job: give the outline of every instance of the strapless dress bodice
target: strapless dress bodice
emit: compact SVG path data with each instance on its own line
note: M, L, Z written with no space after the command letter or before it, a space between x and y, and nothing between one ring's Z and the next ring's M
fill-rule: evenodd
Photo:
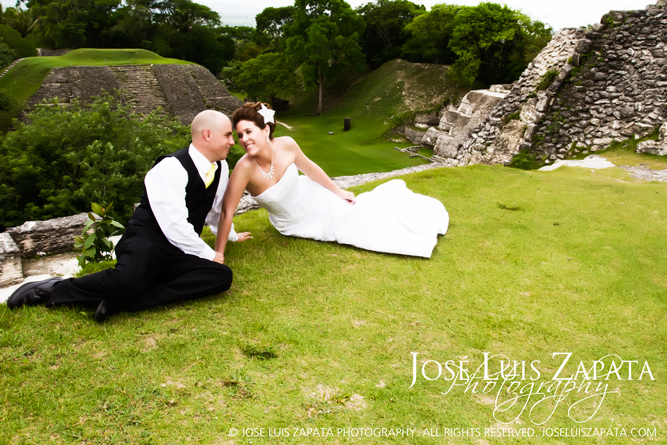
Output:
M292 163L287 168L282 178L275 184L257 196L253 197L257 203L269 212L271 223L279 229L288 225L297 224L307 217L312 207L313 194L305 193L306 183L310 179L299 175L296 165Z

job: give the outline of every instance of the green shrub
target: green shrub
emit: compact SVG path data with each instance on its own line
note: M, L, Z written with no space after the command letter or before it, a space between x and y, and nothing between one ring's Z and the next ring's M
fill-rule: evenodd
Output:
M514 120L519 120L520 118L521 112L521 108L518 109L518 110L503 117L502 122L503 125L507 125L510 122Z
M521 151L515 155L509 165L510 167L517 168L524 170L534 170L540 168L544 165L544 160L538 157L536 153L525 151Z
M16 52L10 48L4 41L0 36L0 72L4 71L16 58Z
M129 217L143 190L143 177L158 156L187 146L190 140L188 128L158 112L142 116L131 113L130 105L122 106L113 97L106 95L89 104L83 104L76 101L66 108L53 103L44 103L27 114L28 124L15 123L16 131L8 134L0 145L0 228L18 225L27 220L41 220L74 214L88 210L90 202L116 202L111 216L124 221Z
M538 91L545 90L550 86L551 86L559 74L559 70L548 70L541 78L541 82L539 83L537 87Z
M116 260L111 260L109 261L104 261L96 263L89 263L82 267L73 277L78 278L95 273L111 268L115 267L116 263Z
M77 258L80 267L84 267L88 264L93 263L107 262L113 260L112 254L115 247L109 238L122 233L124 226L109 216L113 203L103 206L94 202L91 203L92 213L88 213L89 220L84 225L82 236L75 236L75 249L81 249L81 253Z

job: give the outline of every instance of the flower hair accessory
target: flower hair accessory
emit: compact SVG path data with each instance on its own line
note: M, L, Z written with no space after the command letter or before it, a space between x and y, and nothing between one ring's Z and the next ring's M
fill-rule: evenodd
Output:
M275 111L267 108L264 104L261 104L261 108L262 109L258 110L258 113L263 116L265 124L270 123L275 123L274 117Z

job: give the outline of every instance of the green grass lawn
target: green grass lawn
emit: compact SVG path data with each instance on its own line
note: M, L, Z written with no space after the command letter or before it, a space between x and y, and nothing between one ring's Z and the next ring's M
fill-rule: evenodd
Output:
M199 444L473 443L488 444L530 443L585 444L666 443L666 430L667 254L664 247L667 222L667 184L637 182L621 169L598 170L562 168L552 172L525 171L495 166L431 170L404 177L411 189L441 199L450 213L451 225L429 260L373 253L339 245L284 237L270 226L265 210L250 212L236 217L236 229L253 231L254 240L229 246L226 258L236 277L232 288L225 294L136 314L120 314L104 325L95 324L88 308L0 310L0 443ZM532 382L531 362L542 374L535 382L550 382L563 360L553 352L573 353L560 376L574 374L582 361L588 370L593 362L610 354L637 361L630 382L626 365L617 377L595 382L618 392L580 402L586 393L574 391L556 405L554 399L522 399L508 411L494 413L495 405L509 398L496 390L475 394L442 378L430 382L420 377L412 389L412 352L417 352L419 370L426 361L467 360L471 373L482 363L484 352L527 363L522 389ZM532 428L538 437L551 428L627 428L656 428L657 438L606 437L514 438L485 436L485 428L497 427L518 417L512 428ZM413 437L348 437L344 428L416 428ZM425 429L443 436L446 428L478 428L481 437L425 437ZM264 428L263 435L283 433L283 437L231 437L230 429ZM326 437L293 437L308 428L319 428ZM427 376L437 376L437 364L425 363ZM638 375L646 361L655 379ZM371 189L373 184L355 188L357 192Z
M319 165L332 177L373 172L390 171L410 166L419 165L425 162L418 158L411 158L406 154L399 151L393 147L405 147L412 144L391 142L381 136L381 127L367 126L363 120L355 121L353 129L347 133L343 131L343 118L339 113L317 116L279 117L279 120L287 123L293 128L289 129L279 124L276 130L276 136L290 136L294 138L307 156Z
M95 66L140 64L187 64L191 63L181 60L164 58L150 51L141 49L78 49L61 56L43 57L30 57L20 62L4 76L0 80L0 89L10 92L15 101L15 106L9 111L0 113L0 131L5 132L11 124L11 119L16 117L24 107L28 98L38 91L42 83L52 69L56 67L71 66Z

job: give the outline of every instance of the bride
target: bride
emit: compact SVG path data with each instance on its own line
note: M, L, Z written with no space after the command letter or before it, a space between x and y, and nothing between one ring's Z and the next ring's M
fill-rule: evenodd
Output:
M332 241L374 251L424 257L430 257L437 242L437 234L445 234L449 221L448 214L442 203L435 199L411 192L402 180L392 180L358 196L337 186L317 164L308 159L291 137L274 137L275 124L274 111L262 103L247 103L233 113L232 121L245 154L237 163L229 180L223 202L215 250L224 256L227 236L232 224L232 218L245 189L249 192L258 204L268 210L271 223L283 235L326 241ZM299 175L298 170L306 175Z

